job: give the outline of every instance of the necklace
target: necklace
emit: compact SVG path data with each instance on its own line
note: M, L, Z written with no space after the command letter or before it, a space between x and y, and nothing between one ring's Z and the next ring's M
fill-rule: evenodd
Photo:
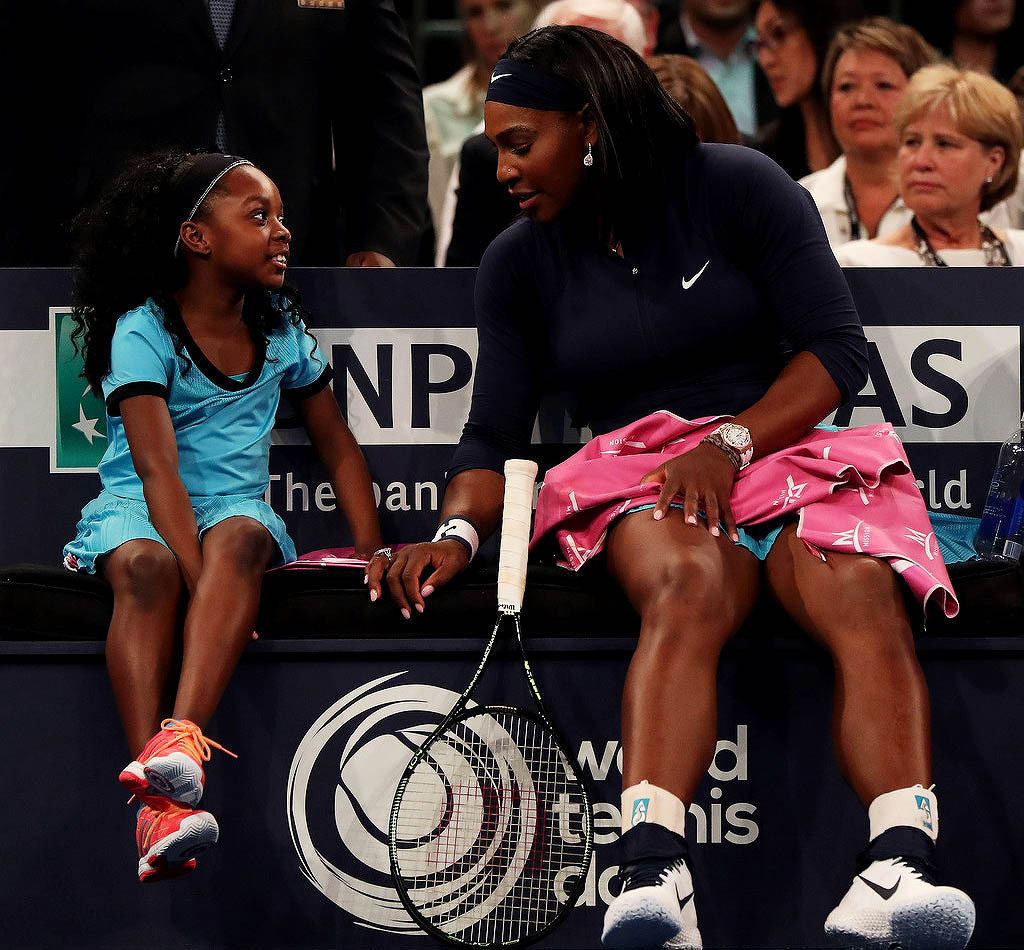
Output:
M981 247L984 256L985 266L1012 266L1003 243L988 226L979 222L981 234ZM926 233L915 216L911 221L911 226L917 239L916 252L926 266L948 267L947 263L940 257L931 244Z
M865 233L858 213L852 187L848 175L844 179L844 194L847 207L851 234L850 240L866 239L870 236ZM898 193L883 213L882 218L895 206L899 199Z

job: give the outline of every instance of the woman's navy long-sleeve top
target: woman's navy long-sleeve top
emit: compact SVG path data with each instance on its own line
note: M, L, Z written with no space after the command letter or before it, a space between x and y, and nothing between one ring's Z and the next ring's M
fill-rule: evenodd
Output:
M471 411L447 477L475 467L501 471L505 458L526 454L541 396L550 390L571 395L574 418L603 433L662 408L687 418L739 413L763 397L791 355L805 350L815 355L830 373L845 400L860 389L866 378L866 342L849 290L828 243L817 211L808 193L765 156L740 146L699 145L681 157L679 174L644 237L623 249L625 256L570 236L563 227L521 220L500 235L486 251L478 272L475 295L479 348Z

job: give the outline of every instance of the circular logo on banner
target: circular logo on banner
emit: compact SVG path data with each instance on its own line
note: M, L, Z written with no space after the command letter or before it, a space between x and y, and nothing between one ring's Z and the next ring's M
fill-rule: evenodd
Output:
M459 693L432 685L392 683L404 671L383 676L354 689L327 709L308 730L295 752L288 779L286 807L293 842L299 856L303 873L320 892L363 924L394 933L421 933L403 908L391 882L387 829L396 788L414 750L427 738L458 700Z

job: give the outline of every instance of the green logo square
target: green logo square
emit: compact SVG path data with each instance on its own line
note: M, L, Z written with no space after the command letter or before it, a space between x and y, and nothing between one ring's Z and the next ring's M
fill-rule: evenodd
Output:
M106 414L103 400L92 393L81 373L84 365L80 354L76 353L71 337L74 325L71 311L54 309L52 313L55 345L56 427L54 471L95 471L107 447Z

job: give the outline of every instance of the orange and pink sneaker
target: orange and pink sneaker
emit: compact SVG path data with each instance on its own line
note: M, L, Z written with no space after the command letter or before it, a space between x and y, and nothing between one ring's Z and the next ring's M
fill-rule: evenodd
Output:
M151 882L173 878L189 873L196 868L196 856L214 844L218 840L219 830L215 817L208 812L182 807L165 800L162 811L145 804L138 811L136 834L139 858L138 873L141 882Z
M164 719L161 725L161 729L147 744L137 759L128 764L120 774L119 781L144 803L159 811L166 806L167 800L181 805L196 806L203 795L205 776L202 763L211 760L211 746L237 758L234 754L216 742L205 737L199 727L189 720Z

